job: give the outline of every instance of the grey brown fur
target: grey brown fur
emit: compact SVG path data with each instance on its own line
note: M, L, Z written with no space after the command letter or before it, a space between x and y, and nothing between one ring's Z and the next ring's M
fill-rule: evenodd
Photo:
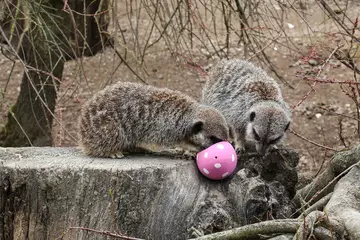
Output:
M79 120L79 131L80 145L82 149L87 155L103 157L123 157L122 151L130 152L138 148L143 148L150 145L162 147L191 146L198 150L206 148L216 142L227 139L229 135L229 130L225 119L219 111L212 107L202 105L191 98L179 92L164 88L158 88L151 86L126 82L119 82L115 84L107 87L99 92L86 102L82 108Z
M279 86L265 71L249 62L235 59L233 60L224 60L220 61L210 74L202 93L202 103L207 104L216 108L224 115L229 124L232 137L235 141L237 150L244 149L246 142L256 147L257 152L262 155L266 154L270 147L281 143L285 137L285 133L289 126L291 119L291 111L283 99Z

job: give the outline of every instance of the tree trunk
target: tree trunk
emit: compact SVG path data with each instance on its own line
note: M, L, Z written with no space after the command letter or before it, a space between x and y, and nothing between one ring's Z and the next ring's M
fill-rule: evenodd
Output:
M198 171L194 161L178 160L161 157L134 155L128 156L123 159L114 159L88 158L72 148L0 148L0 157L3 161L0 168L0 240L23 239L35 240L48 239L57 239L63 235L63 239L102 239L99 235L77 229L70 230L69 227L84 227L147 239L188 239L200 233L208 234L243 225L268 219L289 217L292 212L290 204L297 178L295 167L298 161L297 154L289 150L283 150L279 153L273 153L263 162L254 157L242 156L239 160L241 170L224 181L213 181L206 178Z
M106 31L108 24L104 14L94 15L97 11L104 11L108 1L94 1L90 0L84 1L69 1L68 5L64 5L64 1L53 0L40 3L28 1L20 3L20 10L16 13L21 15L13 26L16 3L12 5L3 1L0 6L7 5L4 19L0 19L0 24L3 28L3 32L0 37L1 41L10 44L15 55L14 49L19 49L18 55L24 65L25 70L23 76L20 93L16 103L8 113L8 121L6 125L0 132L0 146L47 146L52 145L51 131L58 87L59 88L65 61L79 57L92 55L100 51L107 42L106 36L102 36L100 31ZM15 25L15 35L10 36L10 32ZM77 12L88 14L85 17ZM79 36L86 36L85 39Z
M20 91L17 101L8 114L8 121L0 135L0 145L6 147L35 145L33 146L47 146L52 145L51 131L53 118L57 95L57 89L60 84L59 79L61 79L65 62L63 58L56 57L61 53L46 49L51 53L41 52L41 58L36 58L36 51L39 52L39 46L36 50L31 52L26 60L27 64L35 69L53 74L54 78L37 71L29 71L23 75ZM51 66L51 58L56 64L56 66Z

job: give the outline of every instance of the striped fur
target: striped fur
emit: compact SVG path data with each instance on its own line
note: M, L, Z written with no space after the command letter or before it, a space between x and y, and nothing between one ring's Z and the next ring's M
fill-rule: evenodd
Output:
M291 111L283 99L280 88L273 78L267 75L265 71L246 61L233 59L235 60L222 60L218 64L212 71L203 89L201 102L210 106L217 108L226 118L231 130L231 134L235 141L238 148L245 148L245 142L253 143L260 154L264 155L272 145L280 144L284 140L286 131L289 126L291 119ZM252 121L250 117L252 112L254 117ZM256 134L260 136L257 140Z
M122 156L121 151L130 152L137 147L142 147L152 145L170 147L177 146L185 143L200 150L213 144L214 139L227 139L229 132L225 119L218 110L212 107L202 105L186 95L179 92L164 88L158 88L151 86L126 82L119 82L102 90L86 102L82 108L79 120L79 136L80 140L79 144L83 150L87 155L107 157Z

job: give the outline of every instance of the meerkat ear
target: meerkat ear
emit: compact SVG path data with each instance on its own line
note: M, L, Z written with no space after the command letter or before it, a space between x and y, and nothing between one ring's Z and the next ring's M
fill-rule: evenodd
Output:
M251 112L250 115L250 121L252 122L254 119L256 115L255 112Z
M204 123L202 122L204 121L196 121L192 126L192 133L195 134L199 133L203 128Z
M289 121L285 128L284 132L287 131L290 125L290 123Z

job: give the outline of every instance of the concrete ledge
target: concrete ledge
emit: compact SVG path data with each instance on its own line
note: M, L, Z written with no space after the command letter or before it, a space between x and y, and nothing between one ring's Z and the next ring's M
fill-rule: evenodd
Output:
M293 177L298 158L294 152L286 150L281 154L291 160L291 168L286 171L280 168L281 164L278 155L270 157L268 163L277 170L272 172L273 176L266 175L266 180L254 173L252 167L257 168L258 160L253 158L241 158L241 170L231 179L224 181L211 181L202 176L198 171L194 161L170 159L165 157L155 157L136 155L121 159L105 159L84 157L76 148L45 148L0 148L0 239L56 239L63 235L65 239L101 239L100 235L73 230L68 232L68 228L77 226L122 233L130 236L147 239L186 239L192 236L190 228L194 227L206 233L246 224L254 219L260 220L270 207L274 212L285 216L291 210L286 204L291 196L288 173ZM281 178L285 181L288 186L282 185ZM279 203L279 207L274 206L274 200Z

